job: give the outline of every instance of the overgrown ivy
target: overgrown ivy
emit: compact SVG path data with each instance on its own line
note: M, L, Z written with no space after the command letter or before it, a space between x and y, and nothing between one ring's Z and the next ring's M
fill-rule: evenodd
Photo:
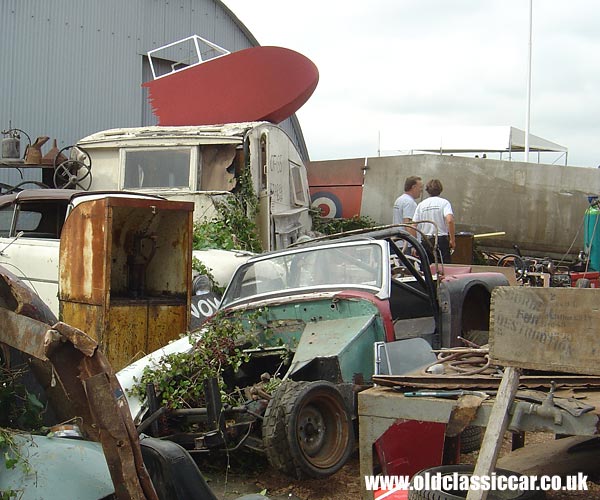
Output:
M153 384L161 406L173 409L205 406L204 380L215 377L221 391L221 398L224 403L237 404L236 395L240 394L240 389L226 387L223 376L226 371L236 372L242 364L249 361L249 355L243 351L242 346L248 343L249 336L264 336L270 334L264 318L267 311L263 308L249 314L238 312L231 314L219 312L206 322L199 334L191 334L190 339L193 346L189 351L164 355L155 364L144 369L141 379L137 380L130 392L145 401L146 396L146 388L148 384Z
M326 218L317 214L313 216L313 230L326 235L330 235L353 230L370 228L378 225L375 220L368 216L355 216L348 218Z
M218 215L212 219L194 224L193 248L197 250L215 248L230 250L244 250L258 253L262 251L261 243L256 221L259 207L258 198L253 188L250 170L247 166L237 178L237 185L233 194L214 201L215 207Z

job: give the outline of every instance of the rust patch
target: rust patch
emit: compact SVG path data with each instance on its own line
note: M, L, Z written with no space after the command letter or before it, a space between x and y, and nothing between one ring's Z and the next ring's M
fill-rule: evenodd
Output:
M475 417L478 409L486 398L473 395L463 395L458 398L457 405L452 411L449 422L446 429L446 436L451 437L459 435L472 421Z
M52 327L72 343L74 347L85 355L89 357L93 356L98 346L97 342L82 331L65 323L59 322Z

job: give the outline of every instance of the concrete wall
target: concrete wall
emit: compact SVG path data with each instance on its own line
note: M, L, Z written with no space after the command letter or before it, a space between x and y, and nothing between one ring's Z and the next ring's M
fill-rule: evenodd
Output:
M525 251L559 254L564 254L575 240L572 253L583 248L583 231L581 227L585 211L588 206L587 195L600 193L600 169L558 166L506 161L435 155L408 155L403 156L368 158L363 191L361 214L369 216L382 223L391 223L392 207L395 198L402 193L405 178L410 175L420 175L426 181L432 178L439 178L444 186L443 196L452 202L458 231L469 231L478 234L505 230L506 236L501 239L479 239L480 245L510 249L515 242ZM327 168L327 162L323 162L322 168Z

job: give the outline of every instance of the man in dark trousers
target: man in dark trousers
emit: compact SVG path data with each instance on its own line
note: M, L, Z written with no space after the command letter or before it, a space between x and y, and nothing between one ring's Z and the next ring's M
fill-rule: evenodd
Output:
M419 222L418 227L426 240L424 246L429 255L430 262L434 262L433 253L433 249L436 233L439 252L443 263L447 264L451 263L451 252L455 247L455 224L453 212L450 202L440 196L443 190L442 182L438 179L432 179L426 183L425 189L430 196L418 204L412 221Z

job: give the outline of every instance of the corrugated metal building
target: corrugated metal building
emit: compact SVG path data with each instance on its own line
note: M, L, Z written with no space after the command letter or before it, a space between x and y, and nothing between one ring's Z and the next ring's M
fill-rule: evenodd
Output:
M25 131L33 138L43 135L58 139L58 148L75 143L81 137L107 128L152 125L156 123L141 83L152 78L146 56L149 50L195 34L211 41L232 52L257 45L257 41L239 19L219 0L0 0L0 129L7 129L11 126ZM294 116L280 124L292 138L306 161L308 154L298 120ZM11 183L4 169L0 169L0 181Z

